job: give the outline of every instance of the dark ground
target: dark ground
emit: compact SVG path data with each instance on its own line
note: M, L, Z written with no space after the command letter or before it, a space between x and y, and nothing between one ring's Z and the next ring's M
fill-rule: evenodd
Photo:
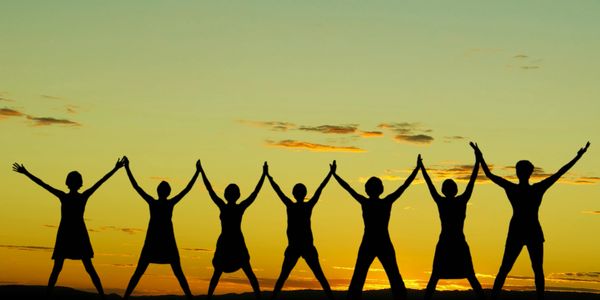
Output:
M0 299L4 300L21 299L44 299L45 286L11 285L0 285ZM64 287L56 287L53 299L74 300L100 299L97 294L86 292ZM546 300L600 300L600 294L569 292L546 292ZM280 300L288 300L327 299L322 291L303 290L301 291L283 291L278 298ZM476 299L475 295L470 291L439 291L434 294L433 300L438 299L450 300L469 299ZM531 291L523 292L516 292L504 291L500 300L535 300L535 293ZM363 292L363 299L368 300L391 299L390 290L377 290ZM213 299L218 300L253 300L255 299L252 293L245 293L241 294L230 294L214 296ZM165 295L163 296L136 296L130 298L132 299L161 300L182 299L186 298L182 296ZM419 290L409 290L408 295L408 299L423 299L423 291ZM342 300L345 299L345 292L339 291L334 291L336 299ZM121 295L111 294L106 298L112 300L121 299ZM264 292L262 298L266 300L270 298L270 292ZM207 297L203 295L201 296L196 296L195 299L204 299ZM485 292L489 295L489 289Z

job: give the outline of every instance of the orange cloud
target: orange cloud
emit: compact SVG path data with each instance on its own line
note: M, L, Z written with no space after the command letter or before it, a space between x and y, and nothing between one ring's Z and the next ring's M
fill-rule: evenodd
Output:
M355 133L357 130L358 125L354 124L349 124L351 125L331 125L309 126L302 126L298 129L300 130L309 131L314 131L327 134L348 134Z
M25 114L19 111L4 107L6 108L0 108L0 119L2 119L10 117L20 117L25 115Z
M59 119L51 117L37 117L29 116L28 114L27 119L28 119L34 122L33 126L45 126L54 125L75 126L81 126L81 124L77 122L65 119Z
M316 152L351 152L355 153L366 152L366 150L357 147L349 146L338 146L319 144L301 141L291 140L284 140L276 142L267 140L267 145L274 147L278 147L283 148L304 150Z
M239 123L256 127L267 128L274 131L286 131L291 129L295 129L297 126L294 124L289 122L271 121L259 121L245 120L241 119L243 120L237 120Z
M379 128L389 130L396 133L394 139L399 142L404 142L416 144L428 144L432 143L435 139L430 135L426 133L430 133L433 130L425 128L419 123L413 122L400 122L398 123L382 123L377 126Z
M360 134L361 137L366 138L375 137L379 137L383 136L383 132L379 131L362 131Z

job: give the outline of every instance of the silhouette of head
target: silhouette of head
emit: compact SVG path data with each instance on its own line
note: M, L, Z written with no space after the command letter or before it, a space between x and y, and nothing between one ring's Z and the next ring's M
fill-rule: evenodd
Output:
M171 188L168 182L164 181L161 181L158 186L157 188L157 192L159 199L166 199L169 195L171 191Z
M307 190L304 184L300 183L297 183L293 188L293 192L292 192L297 202L303 202L306 196L307 192Z
M365 190L368 196L372 198L378 197L379 196L383 193L383 185L382 180L376 177L370 177L365 184Z
M534 169L533 165L530 161L526 160L521 160L516 163L516 174L520 181L527 181L532 174Z
M224 192L224 196L228 203L234 203L238 200L240 196L240 192L239 187L235 184L229 184L226 188Z
M81 187L83 182L82 177L80 173L76 171L72 171L67 175L66 179L66 183L67 187L71 190L78 191Z
M450 179L447 179L443 182L442 187L442 193L448 198L452 198L457 195L458 190L457 185L454 180Z

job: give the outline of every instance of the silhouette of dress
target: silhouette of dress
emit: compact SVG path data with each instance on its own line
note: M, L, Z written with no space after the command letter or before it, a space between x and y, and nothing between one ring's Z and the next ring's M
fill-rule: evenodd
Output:
M150 215L150 219L144 245L140 256L146 258L150 263L169 264L179 260L179 254L175 238L172 220L172 216L174 205L174 201L162 200L149 201Z
M59 198L61 205L61 218L58 230L52 259L76 259L93 258L94 254L87 229L84 220L84 213L88 198L86 195L75 193L63 193Z
M313 203L307 203L299 202L285 205L288 217L287 228L288 246L285 252L285 256L296 256L313 258L319 256L313 242L313 234L311 228L311 217L315 202Z
M473 265L469 247L467 243L463 232L464 222L466 215L467 201L460 196L455 199L450 200L442 198L436 200L442 227L442 230L436 247L432 273L436 274L442 279L454 279L465 278L474 273Z
M249 254L241 229L242 218L246 207L239 205L226 205L220 206L221 233L218 239L214 257L212 261L213 267L227 273L234 272L238 270L245 264L249 262L250 258Z

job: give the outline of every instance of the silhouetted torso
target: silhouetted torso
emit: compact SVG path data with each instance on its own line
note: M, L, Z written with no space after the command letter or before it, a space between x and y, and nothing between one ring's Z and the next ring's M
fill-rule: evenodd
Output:
M539 220L538 214L543 196L547 188L541 184L537 183L532 185L518 184L513 184L506 188L505 191L513 209L513 215L510 222L509 229L509 238L517 239L521 242L525 243L532 242L544 242L544 236Z
M163 263L161 264L171 263L178 260L179 256L175 239L172 221L172 215L174 206L172 201L164 200L155 200L149 202L150 218L144 246L142 252L142 256L153 263Z
M57 234L56 242L52 258L55 259L72 259L93 258L93 252L86 226L84 222L84 213L88 197L83 194L77 193L64 193L59 197L61 204L61 219Z
M441 197L436 202L437 205L442 227L440 238L464 238L463 228L466 215L467 202L460 197L449 199Z
M220 216L222 232L217 241L217 245L214 258L213 259L213 265L224 272L233 272L241 268L243 264L249 260L249 255L241 229L241 225L243 214L245 210L244 206L227 204L221 208Z
M362 215L364 223L364 228L365 230L363 240L369 240L369 245L375 246L379 243L391 243L388 228L393 202L382 199L368 199L361 203L362 211Z
M311 217L314 206L308 203L295 203L287 205L287 213L288 217L287 230L287 235L290 246L295 246L300 247L305 246L309 246L313 244L313 236L311 228Z

